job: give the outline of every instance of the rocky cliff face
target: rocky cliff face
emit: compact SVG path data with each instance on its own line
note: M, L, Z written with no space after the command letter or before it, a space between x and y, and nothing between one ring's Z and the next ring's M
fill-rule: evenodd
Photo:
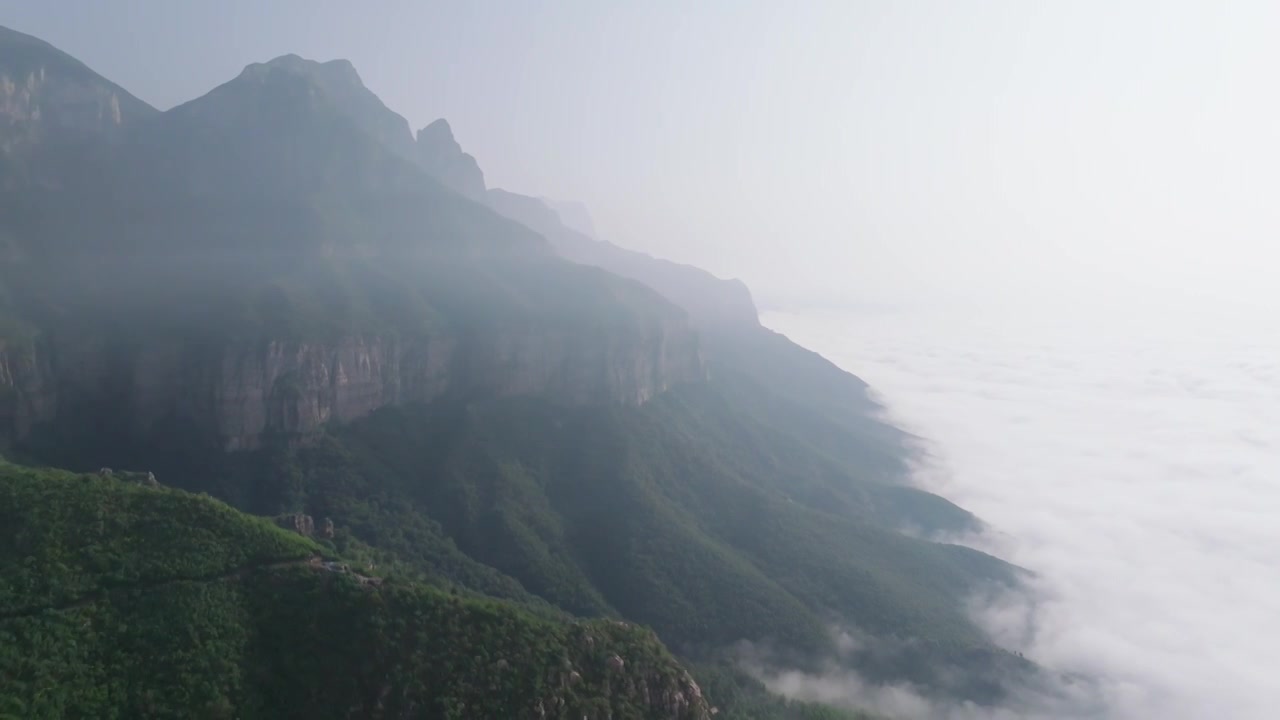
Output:
M430 401L449 391L483 396L548 395L568 404L642 404L674 384L700 380L704 374L696 336L681 325L600 336L519 328L472 337L446 336L407 340L394 337L350 337L331 342L269 341L208 346L160 341L126 349L78 339L56 343L56 353L39 346L20 350L0 349L0 430L10 442L23 442L43 423L57 423L61 415L101 414L105 420L126 424L133 435L143 437L168 423L181 422L200 428L206 439L228 450L254 449L270 432L304 437L329 422L349 422L385 406Z
M67 55L38 39L0 26L0 153L23 151L44 142L59 142L112 133L133 121L156 112L152 108Z
M31 346L7 346L0 343L0 431L4 437L14 439L27 437L36 426L50 421L56 416L57 398L57 383L48 355Z

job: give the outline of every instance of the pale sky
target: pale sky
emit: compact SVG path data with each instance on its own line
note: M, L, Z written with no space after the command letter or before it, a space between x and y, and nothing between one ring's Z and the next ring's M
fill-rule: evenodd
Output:
M349 58L372 90L416 128L444 115L494 187L586 202L603 237L746 280L761 297L779 302L840 301L971 295L1013 303L1035 293L1078 300L1127 297L1168 290L1280 306L1280 292L1270 289L1278 256L1273 239L1280 228L1280 3L1265 1L910 0L799 2L621 0L409 2L93 0L0 0L0 24L41 36L162 109L201 95L248 64L291 52L316 59Z

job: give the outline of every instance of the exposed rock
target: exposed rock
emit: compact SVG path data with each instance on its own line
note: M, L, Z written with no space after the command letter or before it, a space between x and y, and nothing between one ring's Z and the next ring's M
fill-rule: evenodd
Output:
M0 343L0 431L4 437L0 439L1 443L28 436L34 428L55 418L58 404L56 377L48 353L33 345L9 346Z
M152 472L146 471L128 471L120 470L114 471L109 468L100 468L99 475L106 477L111 477L124 482L132 483L148 487L157 487L160 485Z
M309 515L301 513L294 513L281 516L275 518L277 525L285 529L290 530L306 537L311 537L314 533L315 528L313 518Z
M612 670L618 672L622 672L625 668L625 662L622 658L615 654L610 656L606 661L607 666Z
M353 337L326 343L272 341L195 347L160 340L122 351L82 338L65 339L48 355L36 347L0 352L0 436L6 441L24 441L36 426L64 417L85 422L87 413L103 413L97 422L123 423L134 437L143 438L176 422L201 429L210 442L228 450L256 449L268 432L300 437L316 432L327 422L350 422L384 406L430 401L450 390L505 396L547 394L570 404L642 404L674 384L699 380L705 374L696 335L685 325L655 325L586 338L571 328L546 330L524 327L463 339L448 335L410 339L394 337ZM59 359L57 367L46 359L51 354Z
M0 155L21 155L55 145L63 145L92 137L112 137L126 126L144 118L155 115L157 111L73 58L41 40L0 26ZM40 162L32 165L39 171Z
M323 539L332 539L335 534L335 529L333 521L329 518L324 518L319 534Z

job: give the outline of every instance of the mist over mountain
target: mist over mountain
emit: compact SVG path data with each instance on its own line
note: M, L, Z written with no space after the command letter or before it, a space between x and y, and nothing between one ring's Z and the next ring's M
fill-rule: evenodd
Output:
M14 539L0 581L0 646L27 649L0 655L0 708L19 717L278 716L282 696L291 714L325 717L859 718L861 714L771 693L772 674L839 669L874 687L904 687L936 704L1019 712L1062 680L997 642L969 614L970 597L1020 588L1027 572L988 554L938 539L981 528L975 515L911 484L912 439L885 421L865 382L761 325L746 285L593 238L581 211L492 187L442 119L417 132L368 90L351 63L277 56L166 112L154 112L51 46L7 30L0 41L0 124L13 132L0 183L0 440L10 461L83 473L7 468L0 476ZM179 650L165 639L180 628L221 639ZM353 619L356 626L335 651L326 628ZM769 648L767 666L741 662L743 645ZM86 102L109 111L106 122L84 122ZM151 679L115 692L125 670ZM74 142L63 142L63 118L77 118ZM865 641L851 649L841 639L851 630ZM179 528L202 541L187 549Z

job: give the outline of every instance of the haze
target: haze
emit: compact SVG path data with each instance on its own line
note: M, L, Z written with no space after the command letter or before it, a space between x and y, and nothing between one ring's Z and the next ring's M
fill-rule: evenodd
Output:
M491 186L587 203L602 237L746 280L766 303L790 305L931 296L1094 298L1156 290L1253 303L1277 301L1268 284L1280 184L1280 92L1271 75L1279 63L1280 7L1270 2L808 2L790 5L768 2L382 2L372 5L302 1L193 3L6 0L5 23L75 51L85 62L161 109L180 103L235 75L244 65L290 52L318 59L352 59L368 86L418 127L442 115L485 170Z
M1267 718L1280 700L1275 690L1280 492L1280 383L1275 372L1276 340L1262 337L1280 306L1274 278L1280 217L1280 4L1274 2L1094 1L673 2L384 2L365 4L288 0L205 3L0 0L0 23L44 38L161 109L185 102L258 62L287 53L352 60L367 85L416 129L441 116L484 170L488 186L586 204L602 239L746 280L769 323L869 380L896 420L925 439L929 459L917 479L992 523L992 535L965 539L1037 572L1038 608L979 607L1003 640L1051 669L1103 678L1108 718ZM782 677L784 687L817 699L869 703L856 678Z

